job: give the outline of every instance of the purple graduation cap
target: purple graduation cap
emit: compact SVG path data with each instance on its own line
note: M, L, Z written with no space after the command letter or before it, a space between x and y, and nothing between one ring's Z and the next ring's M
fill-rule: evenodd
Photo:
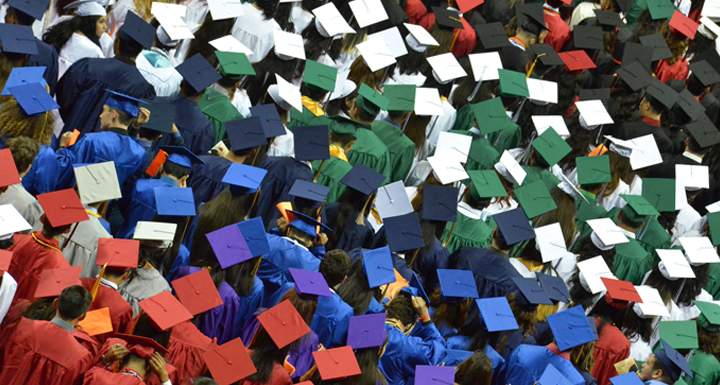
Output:
M415 385L451 385L456 383L454 381L455 377L455 368L451 366L435 366L417 365L416 368Z
M351 346L354 350L365 348L373 348L383 345L387 337L387 332L384 326L386 318L386 313L379 313L360 316L355 316L350 319L349 324L347 338L347 345Z
M237 224L234 224L206 234L209 243L213 250L220 265L224 269L253 258L253 256Z
M295 289L298 294L304 297L316 298L317 296L332 297L332 294L326 281L321 273L293 268L288 268L295 284Z

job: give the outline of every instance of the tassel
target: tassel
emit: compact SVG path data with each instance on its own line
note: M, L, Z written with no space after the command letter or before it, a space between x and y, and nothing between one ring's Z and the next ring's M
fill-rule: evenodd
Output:
M313 180L313 183L317 183L318 179L323 167L326 160L322 160L322 161L315 176Z
M356 224L365 226L364 218L366 209L372 197L372 194L370 197L369 195L358 217L356 220Z
M104 275L107 266L107 262L101 269L101 271L92 288L91 293L93 301L96 297L97 293L99 289L100 283L101 280Z
M448 236L443 244L443 247L446 248L452 236L457 222L453 222L453 224L449 232Z
M260 264L262 259L262 256L260 256L257 261L252 271L251 276L256 276Z

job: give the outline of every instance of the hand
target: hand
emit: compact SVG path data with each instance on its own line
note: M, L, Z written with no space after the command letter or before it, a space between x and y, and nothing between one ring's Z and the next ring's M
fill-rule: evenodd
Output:
M277 219L276 223L280 232L284 234L288 226L288 224L287 220L283 217L281 215L281 217Z
M149 110L141 107L135 120L135 123L133 124L135 128L139 128L140 127L149 121L150 114L151 114Z
M166 368L166 364L164 358L156 351L148 360L148 362L152 371L157 374L161 383L168 382L169 378Z
M412 304L418 316L423 319L427 318L429 315L428 308L426 303L423 298L419 297L412 297Z
M328 238L326 234L324 233L320 233L315 240L315 245L316 247L323 246L328 242Z
M116 361L121 360L130 352L125 346L118 344L114 344L116 345L111 346L105 356L105 360L109 363L115 362Z
M321 342L318 346L318 351L322 351L326 349L325 348L323 344Z
M67 132L63 134L62 134L60 138L59 147L65 147L67 146L69 141L73 134L73 132Z

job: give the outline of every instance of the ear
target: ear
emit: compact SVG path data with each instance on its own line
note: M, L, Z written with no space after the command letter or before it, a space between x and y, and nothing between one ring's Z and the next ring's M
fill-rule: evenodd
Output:
M70 226L65 230L64 234L65 234L69 233L72 229L74 227Z
M189 175L187 175L181 178L181 182L185 183L186 184L189 177Z
M58 298L56 298L53 302L53 307L57 312L58 308Z
M30 164L24 172L25 174L29 172L32 166L32 164Z

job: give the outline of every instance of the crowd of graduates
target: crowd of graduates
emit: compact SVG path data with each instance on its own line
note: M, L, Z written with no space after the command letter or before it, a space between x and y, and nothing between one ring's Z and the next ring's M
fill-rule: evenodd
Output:
M0 183L0 385L291 385L720 385L720 85L720 1L714 0L193 0L1 0L0 5Z

